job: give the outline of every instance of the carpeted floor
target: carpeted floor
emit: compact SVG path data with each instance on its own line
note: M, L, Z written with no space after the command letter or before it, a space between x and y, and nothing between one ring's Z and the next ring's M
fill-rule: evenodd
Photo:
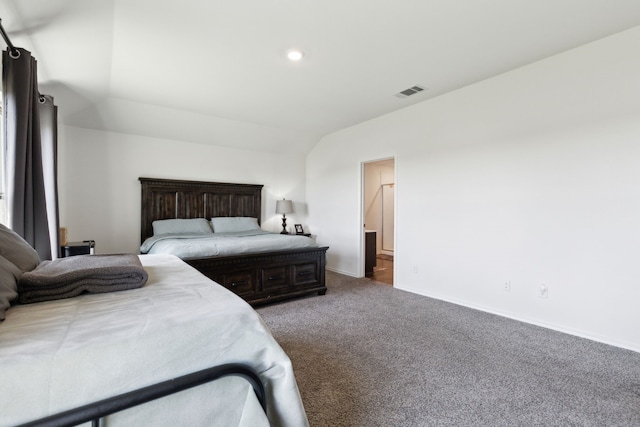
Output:
M327 271L328 293L324 296L314 296L262 307L257 309L282 347L290 356L311 426L604 426L640 426L640 354L398 290L367 279L356 279Z

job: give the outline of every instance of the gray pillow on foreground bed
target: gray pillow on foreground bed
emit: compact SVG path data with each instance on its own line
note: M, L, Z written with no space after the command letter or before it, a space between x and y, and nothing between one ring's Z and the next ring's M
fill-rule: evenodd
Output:
M0 224L0 255L4 257L18 267L22 271L32 271L40 262L39 254L20 236L12 230L4 225Z
M23 273L33 270L40 262L37 252L20 236L12 230L4 225L0 224L0 320L4 320L6 315L6 311L10 306L11 302L17 297L17 283Z
M2 256L0 256L0 320L4 320L6 311L10 306L11 302L17 297L17 283L22 273L15 265Z

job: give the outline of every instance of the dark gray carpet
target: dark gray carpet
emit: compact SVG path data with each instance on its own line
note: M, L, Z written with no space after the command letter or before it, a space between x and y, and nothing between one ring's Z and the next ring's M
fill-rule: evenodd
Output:
M640 426L640 354L398 290L366 279L355 279L327 271L328 294L294 300L257 309L282 347L290 356L311 426L579 426Z

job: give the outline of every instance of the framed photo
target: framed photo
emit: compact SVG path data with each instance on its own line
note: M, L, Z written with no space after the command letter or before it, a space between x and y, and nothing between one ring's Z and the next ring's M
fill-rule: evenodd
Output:
M297 234L303 234L304 232L303 228L301 224L295 224L296 235Z

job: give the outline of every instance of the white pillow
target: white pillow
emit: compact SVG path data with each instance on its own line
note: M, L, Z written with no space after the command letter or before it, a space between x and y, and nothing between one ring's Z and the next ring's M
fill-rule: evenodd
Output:
M231 232L238 232L256 230L260 230L260 227L257 221L257 218L249 217L215 217L210 220L213 227L214 233Z
M157 220L152 223L154 235L169 234L209 234L213 232L208 221L204 218L194 218L192 219L179 219Z

